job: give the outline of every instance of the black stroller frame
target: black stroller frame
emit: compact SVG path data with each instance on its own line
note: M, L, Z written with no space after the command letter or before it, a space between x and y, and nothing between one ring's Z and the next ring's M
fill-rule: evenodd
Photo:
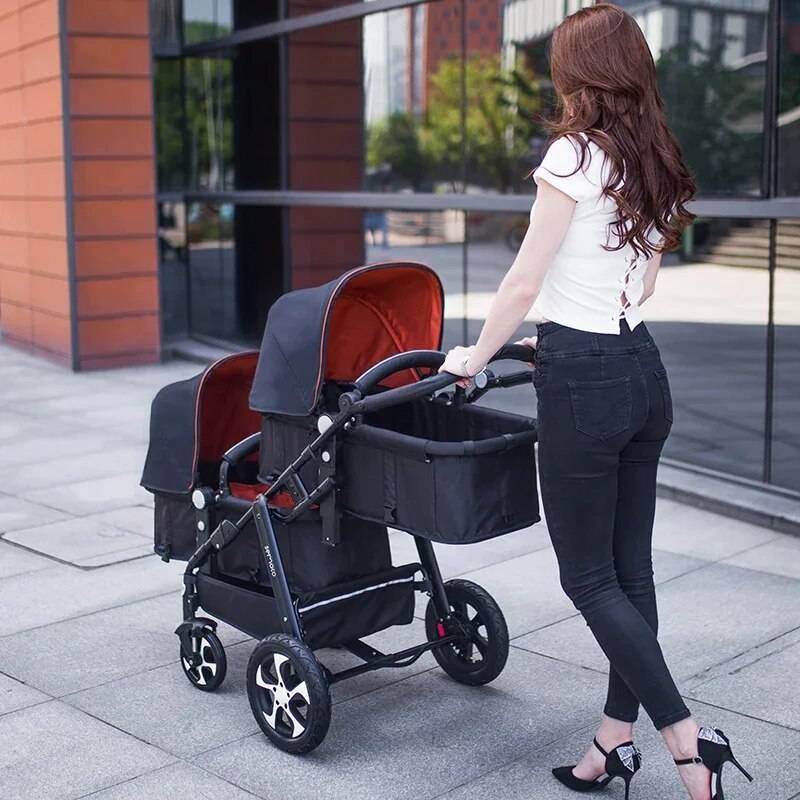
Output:
M497 376L488 368L475 377L471 392L459 386L452 392L442 392L460 379L448 373L438 373L388 389L387 380L405 370L436 372L446 358L439 350L418 349L393 354L370 367L338 394L336 412L318 402L313 409L317 432L288 464L259 480L266 486L251 500L233 495L230 477L265 446L263 430L246 436L222 454L215 489L207 476L196 484L191 497L198 546L186 551L187 563L183 577L182 622L175 631L180 640L181 664L189 681L204 692L218 689L225 677L226 659L215 619L197 615L201 608L261 640L249 659L247 685L253 715L266 736L280 749L294 753L308 753L324 740L330 721L330 685L376 669L408 667L429 651L449 676L467 685L482 685L496 678L504 668L509 650L508 630L499 606L484 589L466 580L443 581L432 542L439 539L420 523L398 518L386 502L376 510L363 507L348 492L341 474L342 440L354 440L366 423L387 410L422 404L426 413L459 415L491 389L529 384L533 377L530 369ZM342 515L402 529L413 536L420 563L392 568L376 585L354 588L354 602L391 605L390 598L375 600L383 592L402 591L395 609L369 625L367 633L413 620L413 593L426 593L430 598L425 617L426 641L393 653L380 652L339 622L335 630L315 628L308 615L334 601L322 594L307 595L302 608L299 594L292 588L277 527L291 541L293 526L313 509L318 509L320 544L334 550L342 544ZM249 526L255 530L260 566L269 581L255 592L247 582L216 579L213 565ZM534 480L533 499L517 517L509 507L485 536L476 529L464 543L524 528L539 519ZM312 650L331 646L345 648L363 663L334 672L318 662ZM532 469L535 425L526 419L526 429L501 435L505 446L522 450ZM482 441L456 442L436 442L437 450L450 455L489 451ZM534 351L521 345L506 345L491 360L533 361ZM171 552L157 549L167 561ZM426 465L434 458L425 451ZM289 496L290 504L277 502Z

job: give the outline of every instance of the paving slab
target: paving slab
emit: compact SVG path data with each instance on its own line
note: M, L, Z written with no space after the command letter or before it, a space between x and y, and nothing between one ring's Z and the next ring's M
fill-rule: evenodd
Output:
M36 503L6 494L0 494L0 535L12 531L19 529L29 528L35 525L43 525L54 521L66 519L68 515L64 512L40 503Z
M138 548L139 554L144 555L153 549L149 541L139 534L113 526L104 520L99 520L90 515L85 517L73 518L31 528L13 531L4 534L5 540L22 546L42 554L79 566L98 566L97 556L106 556L105 562L101 558L100 563L108 563L116 561L114 554L134 548Z
M0 468L0 484L6 493L17 494L41 488L46 485L48 489L55 486L106 477L122 473L131 473L141 469L144 461L142 445L129 443L122 446L111 447L101 452L73 454L47 460L46 480L43 476L42 463L34 463L10 465Z
M700 722L721 728L732 739L736 756L757 779L751 785L730 764L725 767L723 775L725 794L740 800L786 800L800 791L800 735L766 723L702 704L696 704ZM553 766L575 763L585 749L593 734L593 728L589 727L532 752L506 766L488 773L478 780L464 783L453 791L440 796L444 800L473 800L477 798L495 798L505 800L572 800L576 794L558 783L549 772ZM643 718L637 726L635 736L637 744L643 753L643 767L631 782L631 797L652 800L674 800L685 797L676 769L656 730ZM624 794L622 780L616 779L603 794L611 798L622 798Z
M92 431L72 426L67 430L51 430L49 435L43 432L41 436L24 437L11 447L5 447L0 450L0 467L5 468L11 466L30 464L39 465L42 469L53 459L75 457L83 454L98 453L121 446L121 437L116 433ZM42 478L42 486L46 485Z
M181 578L185 565L180 562L163 563L155 555L94 570L84 570L68 565L61 565L10 577L0 581L0 603L4 616L0 639L9 635L74 617L167 593L174 593L181 585Z
M177 587L170 594L125 605L4 637L0 649L0 670L55 697L59 697L168 664L177 664L179 645L174 630L182 619L180 593ZM248 640L247 636L220 622L217 631L225 646Z
M753 648L796 627L800 618L800 584L787 578L725 565L713 564L665 583L658 591L660 625L659 638L666 657L677 679L686 680ZM516 646L599 670L607 670L607 661L582 618L576 617L515 640Z
M0 740L4 741L0 753L0 797L18 800L71 800L165 765L174 759L159 750L58 701L52 701L13 712L0 718Z
M49 696L31 687L4 674L0 673L0 716L13 711L50 700Z
M198 800L209 800L213 798L221 800L253 800L256 796L195 766L182 762L178 762L90 795L91 800L174 800L178 798L198 798Z
M682 504L663 498L658 498L654 530L654 548L712 561L720 560L775 539L777 534L769 529Z
M561 588L558 576L558 567L552 548L546 548L487 567L469 572L467 577L487 589L499 603L507 621L512 639L535 630L575 616L577 612ZM656 551L654 555L654 571L658 582L666 581L699 568L705 563L694 558Z
M213 693L202 692L189 683L177 660L165 666L135 673L114 682L69 695L63 701L174 755L185 758L249 735L259 729L250 710L245 683L246 666L253 648L252 642L246 642L225 648L228 661L227 677L221 687Z
M735 664L720 675L691 689L689 693L692 697L800 731L800 706L797 687L800 670L800 641L796 631L791 644L780 647L780 641L773 643L779 647L770 654L754 659L748 663Z
M257 731L247 697L245 680L247 665L255 643L234 633L224 641L228 663L225 683L213 694L203 693L191 686L183 674L176 657L175 642L167 643L164 654L173 656L170 664L149 670L145 661L135 672L129 665L119 664L118 668L127 672L127 676L84 691L71 693L63 700L178 756L188 757ZM437 667L431 655L426 654L410 668L374 671L334 685L331 692L334 705L344 703ZM386 652L410 646L424 640L422 625L418 624L396 627L368 639L370 643ZM343 649L325 649L317 653L319 660L335 672L362 662ZM152 714L154 703L159 709L159 715ZM93 642L88 651L97 650ZM18 656L16 661L24 663L25 659ZM68 623L57 626L63 629Z
M278 751L259 733L198 756L195 762L261 797L277 800L307 796L313 787L325 787L325 798L355 800L431 798L471 780L585 724L587 708L595 707L602 692L603 676L520 652L513 653L503 674L493 684L481 688L461 686L434 669L335 707L329 736L320 748L302 759Z
M118 508L93 515L96 520L107 522L116 527L137 533L147 538L152 543L154 527L154 511L151 505L137 505Z
M468 578L488 591L499 604L505 616L511 637L517 637L572 616L576 613L574 607L560 587L557 564L552 548L535 551L488 567L469 572Z
M724 563L745 568L767 572L800 580L800 539L790 536L782 535L773 540L726 559Z
M23 492L22 497L33 502L45 503L49 506L67 513L80 516L95 512L139 505L153 505L152 495L139 485L141 470L127 472L108 477L80 481L44 489L38 489Z
M538 524L526 529L472 545L449 545L434 543L434 548L443 576L447 578L458 576L529 553L549 547L550 542L547 530L543 524ZM398 531L390 531L390 539L394 563L399 564L420 561L412 535Z
M42 556L28 551L0 539L0 580L12 576L47 568L53 566L53 561Z

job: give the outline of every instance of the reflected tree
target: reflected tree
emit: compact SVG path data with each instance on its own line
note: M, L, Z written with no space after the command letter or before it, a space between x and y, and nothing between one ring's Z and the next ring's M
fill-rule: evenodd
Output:
M664 51L657 62L658 83L665 101L668 123L680 142L687 163L697 179L700 195L754 193L760 190L764 77L762 65L734 69L725 65L722 58L725 45L724 39L718 46L705 49L695 42L675 46Z

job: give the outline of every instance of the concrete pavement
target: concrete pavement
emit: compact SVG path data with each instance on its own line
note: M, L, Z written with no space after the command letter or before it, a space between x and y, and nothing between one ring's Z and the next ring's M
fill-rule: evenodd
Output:
M285 799L307 796L364 800L414 798L564 799L574 796L551 779L549 767L575 759L589 739L604 697L605 665L600 651L558 585L556 564L544 525L468 548L437 547L446 576L467 576L492 592L505 611L513 641L507 670L490 686L474 690L449 681L428 654L409 669L378 671L334 686L333 724L324 745L308 757L291 757L269 746L250 715L243 675L254 641L224 625L220 630L230 660L226 683L212 696L194 690L181 673L174 629L180 618L180 563L164 564L151 553L151 498L137 486L146 445L150 398L161 385L196 373L197 366L184 363L75 375L0 345L0 742L0 796L5 800L90 797L96 800L193 797ZM735 800L800 798L800 539L661 499L656 520L656 564L664 649L688 701L700 720L723 728L735 741L737 756L758 778L752 786L726 770L726 795ZM675 771L646 718L636 730L645 766L632 785L633 798L682 798ZM422 637L418 622L373 637L379 648L400 648ZM395 563L415 560L411 537L392 534ZM320 660L335 668L351 659L341 651L321 651ZM622 785L611 784L608 797L622 797Z

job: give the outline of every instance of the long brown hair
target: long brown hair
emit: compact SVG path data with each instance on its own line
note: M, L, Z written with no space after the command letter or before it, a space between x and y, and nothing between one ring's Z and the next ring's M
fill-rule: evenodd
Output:
M619 250L629 243L636 254L650 258L654 252L674 250L679 245L681 232L695 217L684 206L696 192L695 181L684 163L679 144L667 126L662 98L657 87L655 65L645 37L635 20L618 6L608 3L598 3L568 16L554 31L550 47L551 75L558 99L555 119L545 123L552 140L570 133L573 143L579 145L579 170L587 159L588 143L582 134L602 148L609 160L608 178L603 187L603 194L617 201L618 214L611 226L619 239L617 246L605 246L606 250ZM647 237L650 226L665 239L660 247L652 246L659 236ZM616 188L624 175L624 184Z

